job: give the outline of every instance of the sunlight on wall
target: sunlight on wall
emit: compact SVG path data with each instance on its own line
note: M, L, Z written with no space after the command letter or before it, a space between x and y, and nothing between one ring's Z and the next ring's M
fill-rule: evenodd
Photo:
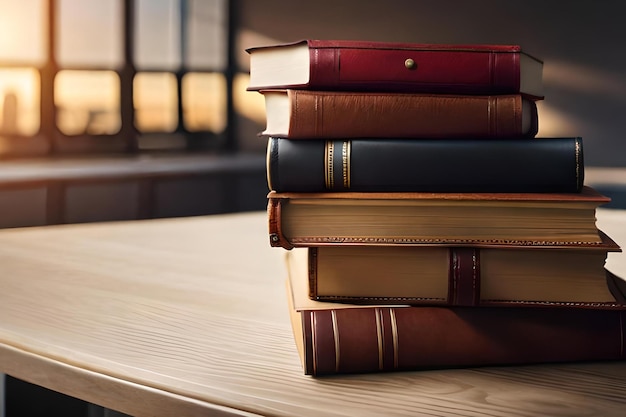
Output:
M550 91L574 93L583 100L585 96L594 97L600 96L608 100L612 100L626 107L626 79L620 74L613 74L597 69L553 60L544 64L543 80L547 91L545 99L537 103L539 118L539 129L537 137L575 136L584 136L585 132L592 131L596 127L590 124L594 119L582 119L580 115L565 111L554 104L550 96Z
M564 88L581 93L585 93L600 94L607 97L617 98L626 103L626 79L623 74L616 74L589 67L579 65L575 65L570 62L565 62L553 60L544 63L543 79L545 84L555 87Z
M245 50L247 48L281 43L282 41L272 38L251 30L242 29L238 34L236 42L236 46L238 67L243 69L249 72L249 55Z
M243 116L259 124L264 125L265 123L265 105L263 96L257 92L245 91L249 83L249 74L238 74L235 78L233 84L233 98L235 110Z
M539 126L537 137L560 137L558 136L569 137L580 136L583 128L583 127L578 119L550 105L548 100L544 100L537 102L537 106Z
M249 54L244 50L250 47L280 43L281 41L263 35L257 32L246 30L241 30L238 35L236 45L238 67L246 71L246 73L240 73L235 77L233 85L233 97L235 110L243 116L262 126L266 125L264 96L257 92L245 91L249 83Z

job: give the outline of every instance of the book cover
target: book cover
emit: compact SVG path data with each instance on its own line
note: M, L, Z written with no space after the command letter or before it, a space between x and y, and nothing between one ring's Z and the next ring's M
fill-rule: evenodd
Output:
M486 139L420 139L362 138L335 140L294 140L270 137L267 144L267 177L269 189L278 192L341 192L348 191L373 192L580 192L584 182L584 155L582 138Z
M315 300L359 304L404 304L417 305L483 307L487 306L564 307L626 309L625 294L610 281L617 279L604 269L608 252L620 252L619 246L602 232L604 244L593 247L539 248L513 247L506 248L385 246L366 246L358 245L313 247L296 251L293 256L303 273L308 273L309 297Z
M262 134L293 139L319 139L369 137L424 138L527 138L534 137L538 130L538 119L536 103L519 95L492 95L484 96L356 91L352 92L330 91L292 90L261 90L265 100L266 116L266 127Z
M595 209L611 200L586 185L579 193L399 193L395 192L377 193L346 192L306 193L279 193L272 191L268 195L269 244L286 248L331 245L381 245L514 246L525 245L531 247L602 245L602 239L596 226Z
M586 361L625 360L626 311L619 310L525 307L421 307L402 305L377 305L363 306L315 301L308 298L307 274L298 269L292 270L292 252L287 252L288 277L287 294L290 315L295 341L305 374L316 376L340 374L406 371L430 369Z
M246 49L250 56L250 77L249 90L292 88L331 90L409 91L414 92L481 94L505 94L522 93L540 100L544 96L542 79L543 61L523 51L519 45L490 45L486 44L458 45L377 42L342 40L310 40L262 46Z

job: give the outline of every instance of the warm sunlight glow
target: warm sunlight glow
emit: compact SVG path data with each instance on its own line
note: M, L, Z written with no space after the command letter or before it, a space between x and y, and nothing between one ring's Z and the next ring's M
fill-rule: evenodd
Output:
M122 64L123 60L123 18L123 4L121 0L57 0L58 23L57 28L57 61L62 66L74 65L79 66L99 66L105 68L115 68Z
M86 71L66 70L58 73L55 82L55 101L58 111L58 124L61 131L68 135L87 134L112 134L117 132L121 126L120 113L120 84L118 75L112 71Z
M265 110L265 103L263 95L257 92L251 92L246 90L249 83L249 74L237 74L233 81L233 104L236 111L245 117L252 120L257 123L264 126L266 121Z
M225 129L227 123L226 116L226 81L224 76L220 73L187 73L182 80L182 94L184 114L184 123L186 128L190 131L210 131L215 133L219 133Z
M177 110L177 94L176 79L173 73L140 73L135 76L134 83L135 124L138 129L142 131L153 131L170 132L174 131L178 123Z
M238 52L236 59L237 58L238 67L245 71L249 72L249 66L250 58L249 54L245 51L247 48L280 43L285 41L278 39L269 37L259 32L243 29L239 31L237 38L237 48L234 49Z
M553 87L557 87L583 93L600 94L626 101L626 79L622 73L612 73L596 68L577 65L570 62L557 61L553 60L544 64L543 78L545 83Z
M556 137L581 136L584 126L581 126L580 122L577 118L567 114L550 105L547 100L538 101L537 103L539 126L537 137Z
M0 61L13 62L18 61L29 64L38 64L43 62L45 58L45 48L44 35L46 28L46 21L43 13L47 11L46 3L42 0L0 0Z
M24 135L33 135L38 131L40 122L39 96L40 84L39 76L37 71L33 69L26 69L12 68L10 69L0 69L0 134L13 135L13 134Z

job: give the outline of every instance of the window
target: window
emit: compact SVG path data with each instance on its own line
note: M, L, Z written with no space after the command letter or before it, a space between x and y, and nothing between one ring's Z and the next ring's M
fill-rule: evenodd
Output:
M34 68L11 68L9 69L0 69L0 97L2 98L0 102L0 135L13 135L26 136L33 135L38 132L40 125L40 104L39 100L40 94L40 81L39 74Z
M232 79L236 70L228 58L232 46L230 4L227 0L57 0L0 0L0 145L0 157L7 154L29 156L51 153L124 152L155 149L188 150L216 150L236 147L232 133Z
M151 73L137 73L134 79L134 100L135 116L134 123L137 129L143 132L174 132L178 125L177 103L178 97L176 78L174 74L165 72L153 72Z
M62 70L56 74L54 86L54 100L57 118L56 123L60 131L66 135L112 135L119 132L121 126L120 107L120 84L118 75L113 71Z

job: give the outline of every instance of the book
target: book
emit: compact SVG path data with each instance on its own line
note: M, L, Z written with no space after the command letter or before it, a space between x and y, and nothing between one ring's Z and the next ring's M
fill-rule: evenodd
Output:
M587 361L625 360L626 311L584 308L519 307L437 307L398 305L370 305L366 306L315 301L308 298L306 270L292 268L293 250L287 253L287 294L290 318L296 346L305 374L316 376L340 374L409 371L413 370Z
M603 243L596 225L595 209L611 200L586 185L579 193L379 193L339 192L315 193L279 193L272 191L267 195L270 245L284 247L359 244L364 245L485 245L570 246L599 245Z
M267 179L269 189L278 192L342 192L347 191L372 192L580 192L584 182L584 155L582 138L486 139L418 139L362 138L335 140L294 140L270 137L267 146Z
M544 96L542 79L543 61L523 51L519 45L448 45L337 40L310 40L262 46L246 49L250 56L250 78L248 90L291 88L330 90L354 90L481 94L505 94L522 93L537 98Z
M260 90L264 97L266 113L266 127L262 135L300 139L364 138L385 137L408 138L525 138L534 137L538 130L538 119L536 103L519 95L486 95L480 96L382 92L355 92L299 90Z
M327 246L295 249L293 257L302 273L308 273L309 297L315 300L359 304L395 304L457 306L539 306L626 309L626 297L618 286L610 282L615 278L604 269L608 252L620 252L619 246L605 234L600 233L605 244L594 247L537 248L517 247L467 247L363 246L359 245Z

